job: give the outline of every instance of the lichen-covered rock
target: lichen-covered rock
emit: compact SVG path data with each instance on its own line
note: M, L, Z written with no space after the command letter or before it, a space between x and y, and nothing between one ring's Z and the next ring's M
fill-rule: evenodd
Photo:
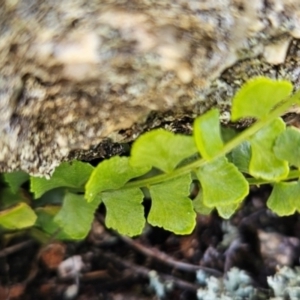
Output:
M108 137L117 142L127 139L132 140L142 131L159 123L159 119L165 118L164 111L171 121L186 114L194 115L201 113L215 104L224 111L223 118L227 118L230 99L238 87L249 77L260 75L290 79L299 87L299 72L300 4L299 0L215 0L164 0L160 1L138 0L95 1L75 0L4 0L0 8L0 171L23 170L35 175L48 175L73 150L88 149ZM159 113L150 120L146 118L154 111Z

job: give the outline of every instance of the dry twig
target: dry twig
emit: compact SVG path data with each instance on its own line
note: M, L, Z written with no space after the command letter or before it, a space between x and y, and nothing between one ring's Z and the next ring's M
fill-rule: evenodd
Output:
M134 240L124 236L120 236L121 239L126 243L141 253L145 255L160 261L170 266L180 270L190 272L194 272L200 270L200 269L209 273L217 277L219 277L223 276L222 272L218 271L218 270L202 266L195 265L183 262L178 261L164 253L156 249L150 247L146 247Z
M27 240L29 241L21 242L12 246L6 248L1 251L0 252L0 258L2 258L19 251L32 245L35 242L32 240Z
M111 253L103 252L101 252L100 255L105 258L109 260L111 260L127 268L129 268L135 272L143 276L144 277L149 278L149 273L151 270L145 267L141 266L139 266L131 262L125 261L127 260L122 259ZM196 285L190 283L170 275L163 274L159 273L159 275L158 275L162 280L171 282L177 287L182 289L191 291L196 292L198 288Z

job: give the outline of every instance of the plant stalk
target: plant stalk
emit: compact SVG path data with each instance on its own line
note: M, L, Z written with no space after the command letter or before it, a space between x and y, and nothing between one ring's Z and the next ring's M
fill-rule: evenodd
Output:
M213 158L211 160L224 156L242 143L248 139L254 134L277 118L284 114L294 103L299 102L300 96L300 91L291 96L285 101L284 101L270 112L268 115L258 121L248 128L242 132L237 136L228 142L218 154ZM162 174L154 176L150 178L132 181L127 183L121 189L137 188L146 187L179 177L189 173L201 167L210 161L201 158L193 162L184 166L174 170L172 173L166 174ZM261 179L249 178L247 179L250 185L257 185L271 183ZM295 178L299 176L299 171L297 174L292 170L286 180Z

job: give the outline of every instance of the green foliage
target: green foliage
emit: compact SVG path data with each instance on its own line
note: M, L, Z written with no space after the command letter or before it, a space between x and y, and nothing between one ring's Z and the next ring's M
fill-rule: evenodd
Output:
M17 192L22 184L29 180L29 178L30 176L26 173L22 171L17 171L15 172L9 173L5 173L4 175L4 179L7 184L8 184L10 188L13 193L17 193Z
M46 192L55 188L60 187L65 187L77 189L82 187L86 182L90 176L93 170L93 168L90 164L77 161L72 162L74 163L69 163L65 162L55 169L55 171L50 180L43 178L35 177L31 177L31 192L33 192L36 199L42 196Z
M291 182L280 182L275 184L271 194L268 200L267 205L270 209L280 216L285 216L289 215L294 214L296 210L300 211L300 185L299 181L293 181Z
M15 193L10 189L12 188L5 187L7 188L3 188L0 192L0 209L5 209L17 204L20 202L28 202L28 200L20 190Z
M206 164L198 169L196 173L199 180L201 184L203 191L203 203L208 207L214 207L231 205L242 201L249 191L249 187L248 183L245 178L232 163L229 163L225 157L220 157Z
M194 123L194 136L198 150L202 157L208 160L214 158L216 154L218 154L223 148L223 143L220 131L219 111L216 109L212 109L206 113L202 116L196 119Z
M294 127L289 127L283 132L279 136L276 141L274 148L274 152L275 154L279 159L288 161L291 165L299 168L300 166L300 130Z
M208 215L212 212L213 208L206 206L203 201L203 194L202 190L200 190L197 195L195 199L193 201L194 210L198 213L202 215Z
M233 164L238 168L240 172L244 173L249 174L249 167L251 156L251 146L249 141L245 141L235 148L233 150L231 153L230 158Z
M273 148L278 135L282 133L285 129L285 124L281 118L277 118L269 124L260 130L250 139L251 149L251 157L249 167L249 172L253 177L276 181L283 179L287 176L289 171L288 162L280 159L275 155Z
M238 208L239 207L239 203L231 203L233 204L224 205L220 205L216 207L217 210L219 215L223 218L227 219L231 217L235 212Z
M268 78L261 77L248 81L236 94L233 100L231 119L232 121L236 121L242 118L251 117L260 119L268 115L274 106L289 96L293 89L293 85L288 81L275 81Z
M40 229L41 230L49 237L50 237L54 235L56 239L65 240L70 240L73 238L70 236L61 229L60 225L55 222L54 218L58 212L59 212L60 208L59 206L54 206L50 205L48 206L42 207L38 207L35 212L36 212L37 218L35 225L35 227Z
M31 199L23 196L21 185L29 179L26 174L19 172L3 175L9 187L4 188L1 194L0 210L0 225L8 230L26 228L32 226L49 236L53 235L60 239L82 239L88 234L96 211L100 204L105 206L106 212L105 222L108 227L126 235L133 236L141 234L147 222L178 234L187 234L192 232L196 223L196 213L208 214L215 208L221 217L228 218L233 215L249 192L249 185L271 183L274 187L266 205L279 215L288 215L300 210L300 185L298 181L300 171L289 167L300 167L299 149L300 133L298 129L286 127L280 116L292 105L300 102L300 91L289 97L293 87L288 81L277 81L261 77L251 80L244 85L233 99L232 108L232 120L248 117L253 117L259 120L241 133L220 126L218 110L214 109L197 118L194 123L193 136L185 136L160 129L151 131L140 136L134 143L129 157L116 156L103 161L95 168L84 162L63 163L57 168L50 179L30 177L30 188L35 200L31 205ZM195 184L199 185L199 190L192 201L190 193ZM146 216L143 201L151 201L150 211Z
M8 209L4 210L0 212L0 226L3 226L4 228L13 230L14 229L20 229L29 227L34 225L37 218L36 214L28 204L23 202L20 202L20 203Z
M83 195L76 194L72 193L66 193L62 207L55 217L54 221L63 228L64 232L66 233L74 239L83 239L88 233L90 229L93 219L95 210L101 200L97 197L98 201L94 201L91 203L89 203L85 200Z
M194 141L192 137L174 134L165 130L159 129L144 134L139 138L137 140L132 147L130 163L133 166L143 166L147 165L150 167L155 167L167 173L172 172L179 163L184 159L198 152Z
M86 185L86 198L89 203L100 193L106 190L115 190L121 187L131 179L142 175L146 173L150 170L150 166L142 166L132 167L129 163L129 157L123 157L115 156L101 163L95 168L90 177Z
M148 218L149 223L155 226L162 227L167 230L173 231L177 234L186 234L191 233L195 226L195 214L192 202L189 197L189 191L192 180L190 175L188 174L169 181L151 186L150 191L152 202L151 209Z
M141 234L145 224L144 209L142 203L144 196L141 190L137 188L131 188L133 189L118 190L110 192L104 192L102 195L103 203L105 204L107 212L106 217L106 223L107 227L117 230L122 234L126 235L133 236Z

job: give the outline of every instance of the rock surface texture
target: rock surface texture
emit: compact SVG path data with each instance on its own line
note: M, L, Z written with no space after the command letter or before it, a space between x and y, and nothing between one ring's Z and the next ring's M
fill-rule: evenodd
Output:
M70 152L86 150L107 138L115 142L132 140L141 132L159 124L160 120L174 120L186 116L192 117L215 105L222 110L224 120L228 119L231 97L239 86L250 77L264 75L274 78L285 78L291 80L296 87L300 87L300 0L164 0L160 1L144 0L117 0L113 1L59 0L48 1L40 0L4 0L0 6L0 172L21 169L35 175L49 175L62 160L68 159Z

